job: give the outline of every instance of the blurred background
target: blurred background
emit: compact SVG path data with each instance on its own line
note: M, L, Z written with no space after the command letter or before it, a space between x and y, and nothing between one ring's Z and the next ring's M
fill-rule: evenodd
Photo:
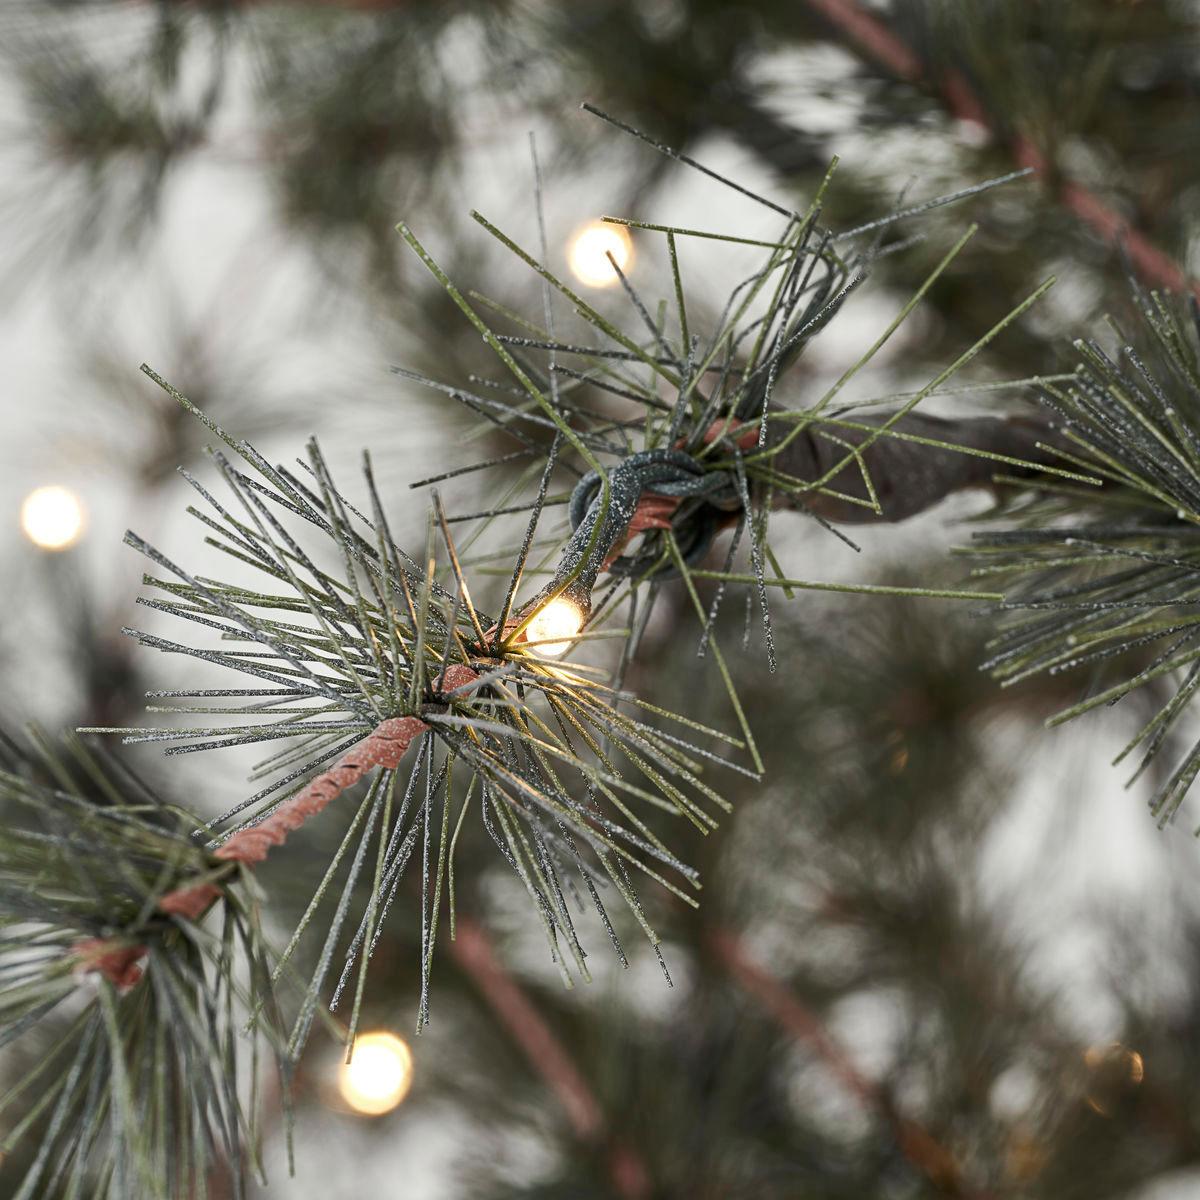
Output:
M1052 273L1059 284L971 367L974 382L1070 369L1071 342L1127 310L1129 269L1148 286L1181 289L1200 272L1200 4L1193 0L329 0L325 3L1 0L0 9L0 401L2 405L0 714L9 726L143 725L144 691L189 677L119 632L131 623L143 564L120 540L128 526L190 566L205 561L178 465L205 475L206 432L136 369L144 360L236 435L287 461L315 434L349 490L368 444L399 543L423 545L428 496L409 483L499 451L450 400L389 373L391 363L455 383L495 372L486 348L393 230L404 219L460 285L540 316L538 280L469 218L474 207L528 247L537 239L529 133L540 157L551 264L602 310L625 314L620 296L571 259L580 230L603 213L770 238L772 214L578 108L584 99L748 187L803 211L838 154L824 212L835 230L1028 166L1032 176L925 215L913 248L887 259L781 386L790 405L815 397L869 346L970 221L981 229L886 350L853 381L855 399L918 389ZM1144 810L1153 777L1128 790L1110 761L1146 715L1133 699L1065 729L1044 731L1042 720L1103 681L1069 675L1001 689L980 672L990 625L970 603L808 594L775 605L780 671L768 675L760 646L729 656L767 764L766 783L721 779L735 810L715 835L674 843L706 881L698 913L645 889L674 985L634 936L625 972L591 929L593 984L564 991L520 886L479 829L459 841L459 939L435 963L431 1028L415 1038L420 926L412 911L394 912L373 966L366 1026L381 1036L354 1080L341 1076L337 1043L315 1039L298 1080L297 1176L288 1179L278 1127L266 1147L271 1197L722 1198L1112 1197L1171 1200L1200 1193L1200 920L1195 803L1162 832ZM966 495L902 526L857 531L858 555L797 514L775 521L790 576L961 587L967 570L949 554L992 500ZM663 706L723 724L726 702L679 600L651 628L628 685ZM144 754L129 751L165 795L202 813L223 811L244 793L245 758ZM318 821L259 873L285 937L328 860ZM703 241L680 249L696 323L711 319L757 257ZM634 234L627 272L650 295L665 294L660 244ZM452 489L459 512L494 501L506 484L495 475ZM991 394L987 411L1029 411L1021 389Z

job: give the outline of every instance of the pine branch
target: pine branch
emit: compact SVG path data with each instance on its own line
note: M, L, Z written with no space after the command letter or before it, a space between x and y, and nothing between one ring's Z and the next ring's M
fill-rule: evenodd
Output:
M1081 358L1073 384L1044 386L1042 395L1071 451L1063 456L1105 480L1107 487L1086 497L1073 487L1032 497L1021 511L1022 525L1010 531L978 534L969 554L984 563L973 575L1007 583L1001 634L993 641L987 666L1007 685L1033 674L1104 668L1116 674L1117 681L1051 718L1053 725L1100 706L1116 703L1136 689L1186 670L1173 695L1117 756L1118 763L1140 745L1144 755L1130 783L1149 766L1177 727L1197 688L1197 608L1200 598L1200 306L1193 298L1189 311L1157 293L1138 294L1138 326L1131 338L1121 334L1122 352L1114 359L1092 340L1075 343ZM1200 742L1195 742L1150 803L1161 824L1173 819L1200 767Z
M792 479L811 481L829 474L841 496L777 497L780 507L802 506L807 512L841 523L896 522L912 518L960 490L996 488L996 471L1006 465L1017 478L1061 476L1060 438L1047 419L1034 415L1009 418L941 418L917 412L907 413L890 426L889 437L877 441L863 452L863 472L856 463L845 465L845 456L837 447L862 446L866 436L892 418L892 414L865 413L812 425L775 460L776 469ZM1091 483L1090 476L1073 473L1076 482ZM868 481L873 485L874 496L867 491Z
M754 584L770 670L776 663L767 589L777 585L791 591L770 550L769 519L778 508L801 509L823 523L905 519L963 487L990 485L994 463L1037 474L1062 473L1023 425L990 420L950 422L916 416L914 407L943 387L1046 291L1048 280L895 412L854 422L835 406L844 387L888 342L966 245L974 230L960 238L861 357L822 395L792 407L782 402L788 370L833 321L878 259L908 243L887 241L901 221L1019 177L1021 173L926 201L838 235L822 225L824 181L804 213L793 211L586 104L593 113L666 156L758 203L783 220L777 239L761 239L615 217L604 220L663 235L675 296L652 303L611 263L631 310L628 329L594 308L540 259L478 213L475 220L542 280L547 296L543 326L473 291L469 301L405 225L400 233L511 375L485 396L403 371L407 376L465 404L537 452L529 436L539 426L556 434L546 473L574 459L580 476L567 503L572 532L543 588L517 618L517 635L536 612L562 598L594 629L627 604L632 612L640 584L653 582L640 619L644 623L662 582L701 562L724 527L748 532L753 579L745 579L727 566L715 575L723 586L705 619L700 650L708 648L725 583ZM731 291L714 329L702 338L689 323L687 289L679 271L676 238L762 245L765 261ZM555 338L549 296L560 294L594 331L593 345ZM638 406L634 419L620 421L579 401L585 384ZM509 335L494 329L484 309L514 323L523 332ZM478 534L513 505L469 515L482 521ZM602 572L615 581L597 606L592 599ZM634 633L617 678L636 652L638 633ZM540 174L535 171L535 209L542 209ZM636 553L623 553L628 542L641 535ZM545 504L546 474L537 504ZM682 561L673 562L672 538Z
M8 742L0 784L6 814L0 836L0 1040L37 1055L0 1101L11 1125L4 1152L35 1132L40 1144L15 1195L22 1200L45 1195L123 1197L188 1195L210 1170L229 1171L233 1197L245 1196L245 1169L258 1166L258 1081L262 1043L278 1051L281 1041L270 978L271 964L258 922L257 902L241 876L200 848L188 836L196 818L168 808L131 774L108 764L72 738L59 750L38 734L39 754ZM203 880L221 911L219 920L201 925L171 902L176 888ZM241 1023L252 1001L258 1012L247 1047L242 1041ZM250 1104L238 1093L251 1080Z
M967 1200L988 1200L988 1193L974 1189L963 1179L961 1168L952 1153L934 1139L924 1127L898 1113L891 1098L861 1073L816 1016L749 954L733 932L718 929L712 936L712 947L725 968L742 989L770 1014L778 1026L792 1037L809 1045L827 1066L845 1090L863 1105L877 1112L886 1121L898 1150L943 1194Z
M259 767L273 781L222 816L237 823L212 851L217 861L254 863L376 767L380 772L349 823L329 869L274 971L280 975L325 899L335 901L323 947L289 1042L289 1056L297 1056L308 1035L357 882L368 885L368 904L348 949L332 1003L337 1004L358 969L349 1037L357 1027L367 963L418 844L422 879L422 999L419 1025L426 1021L431 964L443 903L454 927L454 850L467 810L477 805L483 825L529 893L565 982L570 960L585 979L589 973L561 877L575 872L624 960L596 884L605 879L628 904L648 937L656 944L627 872L636 868L694 905L695 872L679 861L636 809L652 806L707 831L716 824L704 805L728 806L699 775L703 761L725 762L702 741L738 748L740 741L655 709L538 654L540 646L563 650L588 634L535 637L536 599L502 622L477 609L459 562L444 512L435 508L423 567L399 548L392 537L366 460L367 517L337 488L314 441L301 475L267 463L251 446L228 435L164 383L178 400L211 428L242 461L212 455L234 501L228 507L185 473L208 510L191 510L208 532L207 542L270 580L267 592L195 577L132 533L126 538L165 574L146 578L166 598L142 601L218 638L212 647L129 631L144 643L251 676L254 687L157 692L175 703L159 711L219 716L216 726L125 729L126 741L155 741L177 754L258 742L287 744ZM683 738L618 709L618 702L685 729ZM337 551L342 573L334 575L316 565L323 550ZM508 605L522 581L524 552L511 574ZM435 567L433 538L442 540L448 567ZM333 882L345 861L351 865L338 886Z
M1008 140L1013 162L1034 172L1049 188L1053 196L1107 242L1126 253L1140 277L1149 285L1178 292L1189 290L1200 298L1200 283L1191 282L1178 264L1125 217L1070 173L1061 162L1052 162L1028 137L1018 134ZM855 0L805 0L828 21L855 47L898 79L914 84L929 83L952 115L985 131L991 137L999 139L1002 135L962 72L954 70L939 78L931 76L929 67L886 22L867 11Z

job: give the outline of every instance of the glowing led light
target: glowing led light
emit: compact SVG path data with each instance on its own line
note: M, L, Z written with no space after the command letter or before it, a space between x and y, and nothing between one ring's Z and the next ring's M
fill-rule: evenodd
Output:
M621 226L606 224L594 224L576 233L569 252L569 262L572 271L581 282L594 287L608 286L617 281L617 277L607 256L609 252L624 273L632 258L632 242L626 229Z
M571 642L551 639L571 638L582 628L583 616L576 605L560 596L552 601L537 613L526 628L525 635L527 641L543 643L530 647L540 654L547 656L559 656L569 648Z
M74 543L83 528L83 512L79 501L72 493L61 487L51 486L36 489L26 499L22 508L22 525L28 537L38 546L48 549L64 549Z
M411 1051L403 1040L389 1033L377 1032L360 1036L356 1041L351 1063L341 1065L339 1076L339 1089L345 1102L357 1112L369 1115L380 1115L397 1107L405 1099L411 1084L413 1067Z

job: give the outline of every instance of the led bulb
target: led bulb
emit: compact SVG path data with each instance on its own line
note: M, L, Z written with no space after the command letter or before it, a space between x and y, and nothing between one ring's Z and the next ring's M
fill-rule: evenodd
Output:
M541 655L557 657L569 648L572 642L552 639L570 638L579 632L583 623L583 614L575 604L560 595L544 607L533 617L525 631L525 637L528 642L538 642L543 643L530 647Z
M374 1032L357 1037L351 1063L340 1066L338 1087L345 1102L356 1111L368 1115L380 1115L397 1107L405 1098L411 1085L413 1068L411 1051L403 1040L387 1032Z
M22 507L22 524L26 534L36 545L46 549L65 549L76 540L83 526L83 512L78 499L66 489L56 486L40 487L28 495Z
M623 272L632 258L632 244L628 233L624 227L610 224L595 224L587 227L577 233L572 241L569 253L569 261L572 272L582 283L595 287L604 287L615 283L618 278L607 256L609 252Z

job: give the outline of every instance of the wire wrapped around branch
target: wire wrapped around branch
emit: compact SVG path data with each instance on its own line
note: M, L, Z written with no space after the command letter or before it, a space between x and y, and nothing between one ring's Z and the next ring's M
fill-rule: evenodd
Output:
M832 428L820 421L786 441L769 461L775 473L807 482L823 480L834 490L863 503L816 490L778 488L773 501L776 508L800 508L823 519L841 523L899 522L926 510L960 489L993 486L998 457L1021 461L1006 465L1015 473L1028 475L1058 459L1048 445L1061 440L1046 420L1034 415L1010 418L943 418L909 411L905 414L877 413L837 422ZM632 556L620 555L626 543L639 533L672 528L685 563L702 560L718 531L735 521L744 501L720 456L700 461L678 447L635 453L609 470L610 499L607 511L601 514L601 484L598 472L587 473L574 488L569 513L575 533L564 550L554 578L526 608L533 608L561 590L588 612L591 591L600 570L627 577L651 573L662 579L678 573L653 550ZM750 452L758 438L757 424L738 434L743 423L732 417L714 422L701 438L704 445L724 441L739 452ZM872 439L857 462L847 451ZM872 488L881 512L872 505ZM845 465L825 479L845 459Z

